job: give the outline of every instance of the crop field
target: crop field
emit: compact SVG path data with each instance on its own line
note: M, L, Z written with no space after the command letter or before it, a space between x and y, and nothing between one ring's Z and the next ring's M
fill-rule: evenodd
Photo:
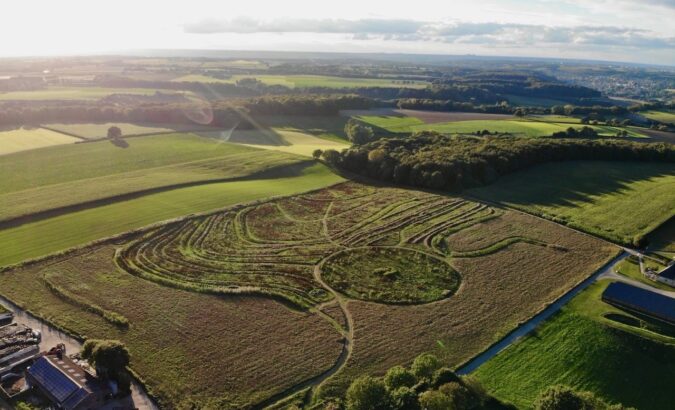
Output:
M643 237L675 215L675 171L670 164L661 163L629 162L573 161L561 163L549 163L503 177L491 185L470 190L470 194L489 201L502 203L620 243L631 244L634 239Z
M335 175L324 166L318 164L305 167L300 165L291 166L273 176L268 176L263 178L201 185L141 196L137 198L81 210L6 229L0 230L0 266L12 264L60 251L75 246L79 246L95 240L181 216L214 210L241 202L254 201L276 196L290 195L321 188L340 182L343 179Z
M514 119L514 116L498 114L464 113L427 113L423 111L405 110L372 110L370 111L352 111L354 118L372 126L393 133L408 133L428 130L451 134L470 134L480 131L487 130L491 132L507 133L530 137L547 136L560 131L565 131L570 127L581 128L580 119L571 117L547 115L526 117L522 119ZM647 136L636 128L626 128L598 125L589 126L603 136L614 136L625 129L630 137L643 138Z
M353 378L363 373L377 374L394 365L408 363L420 352L431 351L440 357L448 366L456 366L474 356L557 297L594 271L616 253L617 249L588 236L577 234L559 226L526 215L501 211L473 203L455 211L456 218L441 235L441 240L428 236L429 231L417 233L419 226L406 227L408 242L415 242L417 250L430 246L435 255L449 255L451 265L462 277L459 290L447 298L431 303L408 306L375 303L359 300L350 300L347 306L354 323L354 350L346 368L324 387L324 394L330 395L343 390ZM440 219L433 219L431 223L439 223Z
M426 88L429 83L422 81L404 81L392 79L378 78L356 78L313 75L235 75L228 79L220 79L202 75L189 75L172 80L175 81L188 81L220 83L235 83L240 80L254 78L268 85L279 85L291 88L305 88L314 87L337 88L381 87L416 88Z
M329 116L322 115L310 116L279 116L267 115L265 116L258 116L254 118L261 126L274 129L278 129L301 132L323 139L338 142L347 143L347 138L343 130L348 120L346 117L337 115Z
M0 131L0 155L5 155L28 150L50 146L74 143L81 140L77 138L41 128L27 129L21 128L12 130Z
M15 100L22 100L26 101L39 100L97 100L115 94L153 95L159 90L154 89L134 88L114 88L92 87L50 87L42 90L20 91L15 91L0 93L0 101ZM162 90L162 92L168 93L179 94L179 92Z
M71 123L67 124L45 124L44 126L50 129L78 136L82 138L91 139L107 137L107 130L112 126L116 126L120 128L123 136L130 136L148 134L176 132L177 128L167 128L163 126L158 126L150 124L112 123L94 123L80 124Z
M270 152L227 143L222 143L188 134L174 134L132 140L127 149L121 149L107 141L79 145L70 150L43 150L38 154L26 157L33 159L40 157L41 168L26 170L36 162L9 157L0 167L9 175L19 175L23 172L36 180L22 182L17 178L6 181L0 191L0 222L37 213L95 201L129 199L124 196L134 193L150 193L156 190L244 177L300 162L303 158L278 152ZM62 152L75 160L71 163L62 164L64 157L56 154ZM55 175L48 173L59 169L61 164L66 168L63 173ZM43 168L47 172L44 179L40 179L40 172ZM198 154L207 159L194 160ZM111 158L121 158L113 163ZM87 159L79 156L87 154ZM72 175L69 171L78 172Z
M383 128L401 127L408 125L430 124L478 120L513 120L514 116L507 114L496 114L469 112L449 112L401 109L379 108L378 109L360 110L343 110L340 115L354 117L365 122L369 122L373 125ZM406 120L410 124L405 124Z
M525 119L526 120L488 120L464 121L426 125L420 125L411 127L412 131L416 131L431 130L443 133L472 133L482 130L487 130L493 132L506 133L531 137L545 136L553 134L555 132L564 131L574 124L543 121L533 121ZM614 136L620 131L624 130L624 128L608 126L594 126L589 126L596 130L600 135L607 136ZM645 136L634 129L625 128L630 136L640 138ZM580 128L581 124L575 127Z
M670 387L675 368L675 329L613 307L601 301L600 295L609 282L603 281L593 285L573 299L565 308L533 333L502 352L479 368L475 374L489 392L522 408L529 408L540 391L551 385L564 384L580 390L589 390L606 399L629 406L647 410L669 408L675 398L675 391Z
M180 290L153 283L118 270L113 262L114 247L109 245L88 250L50 265L39 265L0 274L1 293L39 315L50 318L66 330L83 337L117 339L125 343L132 355L131 365L165 407L174 408L204 407L229 409L242 408L264 399L331 367L342 348L339 335L330 324L317 315L289 310L284 305L268 299L232 296L227 298ZM129 322L128 327L119 326L93 311L93 305ZM57 283L61 291L56 292L47 286L48 282ZM71 303L74 296L81 301L77 304Z
M344 140L337 138L327 138L313 135L297 128L263 128L255 130L235 130L208 132L201 132L198 134L218 140L266 150L277 151L283 153L299 155L307 157L311 157L314 150L319 149L324 150L328 149L341 150L349 147L349 143Z
M221 407L255 403L330 369L339 372L322 388L323 395L343 389L353 377L363 371L378 373L395 364L407 362L420 352L434 350L453 366L471 357L598 268L617 252L614 246L530 216L496 209L460 198L395 188L370 186L349 182L312 192L233 208L150 228L125 239L113 240L44 262L0 273L0 294L79 335L122 339L132 351L132 366L164 403L210 405L223 396ZM190 363L201 388L193 392L181 376ZM254 199L234 194L228 204ZM87 225L87 218L73 214L74 221ZM175 198L193 198L199 195L184 192ZM158 206L143 206L155 216ZM355 263L366 275L355 275ZM415 346L403 342L414 336ZM137 212L125 209L123 213L136 216ZM59 238L69 238L61 228ZM215 370L227 368L227 375Z
M675 123L675 112L665 111L657 111L651 110L653 111L649 111L639 112L639 114L649 119L665 123Z

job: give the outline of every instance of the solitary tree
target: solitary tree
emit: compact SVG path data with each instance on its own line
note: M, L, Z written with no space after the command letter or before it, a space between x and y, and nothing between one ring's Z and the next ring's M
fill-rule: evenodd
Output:
M318 159L320 158L323 153L324 152L320 149L317 149L312 152L312 154L313 158Z
M364 125L352 119L351 118L345 126L345 133L350 141L357 145L368 143L374 139L374 133L372 128Z
M107 137L111 139L117 139L122 137L122 132L120 128L116 126L110 126L107 132Z

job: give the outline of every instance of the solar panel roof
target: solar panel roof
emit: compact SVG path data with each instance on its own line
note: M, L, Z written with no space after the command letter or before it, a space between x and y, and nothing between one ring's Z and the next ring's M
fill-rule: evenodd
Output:
M28 369L28 373L46 390L59 402L63 403L67 398L81 388L78 385L62 373L59 369L52 365L47 358L41 357Z

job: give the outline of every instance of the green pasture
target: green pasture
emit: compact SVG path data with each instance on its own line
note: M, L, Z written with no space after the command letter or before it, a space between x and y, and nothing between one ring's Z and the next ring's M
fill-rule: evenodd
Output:
M407 133L412 132L413 127L419 127L430 126L432 125L427 125L421 120L415 117L394 115L388 116L377 116L374 115L370 116L356 116L354 118L373 127L385 130L394 133Z
M77 142L80 139L53 131L41 128L19 128L14 130L0 131L0 155L13 154L19 152L57 145L70 144Z
M323 165L316 164L300 169L296 166L290 167L288 173L280 172L276 178L210 184L173 190L76 212L0 231L0 266L12 264L87 243L91 241L142 227L151 224L189 214L209 211L236 204L278 196L290 195L320 188L334 184L343 180Z
M580 120L572 117L552 115L534 116L518 119L494 120L479 120L457 121L427 124L415 117L405 116L374 116L359 116L355 118L377 129L393 133L408 133L424 131L435 131L448 134L472 134L478 131L487 130L491 132L506 133L523 136L531 137L548 136L556 132L565 131L570 127L581 128ZM596 125L590 127L596 129L601 136L614 136L619 132L625 129L630 137L646 137L637 130L618 127Z
M176 133L124 140L129 144L124 149L107 140L80 144L58 146L21 152L0 157L0 174L5 177L0 179L0 193L5 194L11 192L44 186L129 172L215 158L239 152L251 151L244 147L225 144L219 141L190 134Z
M113 126L119 127L122 132L122 136L128 136L169 132L173 132L177 129L173 127L166 127L161 125L122 123L71 123L65 124L55 123L53 124L44 124L44 127L69 134L75 135L82 138L91 139L106 137L109 128Z
M548 386L559 384L568 385L576 389L590 391L612 402L617 402L644 410L670 408L675 400L675 391L671 387L675 366L675 327L660 324L614 308L599 299L608 282L599 282L580 294L561 311L531 334L502 352L479 368L474 374L487 390L500 399L514 403L519 408L530 408L537 395Z
M505 176L490 185L470 190L470 194L479 198L511 206L617 242L630 244L634 238L644 236L675 215L675 171L670 163L632 162L572 161L560 163L549 163Z
M638 112L643 116L649 119L665 123L675 123L675 112L650 110L651 111Z

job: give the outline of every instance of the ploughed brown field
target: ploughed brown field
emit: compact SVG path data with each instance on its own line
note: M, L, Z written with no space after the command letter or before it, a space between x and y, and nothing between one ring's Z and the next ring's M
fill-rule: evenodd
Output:
M393 365L406 363L421 352L433 351L452 366L469 359L599 268L619 250L615 246L537 218L446 195L348 182L307 194L241 206L152 228L143 232L0 273L0 294L69 331L85 337L121 339L132 353L132 367L167 408L190 405L242 408L321 382L323 395L341 392L357 374L382 372ZM320 374L333 375L324 381Z

